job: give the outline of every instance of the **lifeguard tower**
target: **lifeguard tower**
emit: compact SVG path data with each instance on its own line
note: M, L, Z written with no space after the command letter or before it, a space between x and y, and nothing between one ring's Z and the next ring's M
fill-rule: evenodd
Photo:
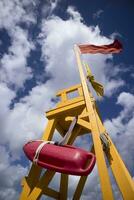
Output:
M92 45L75 45L74 48L81 81L81 83L65 89L59 91L56 96L60 97L60 101L55 108L50 110L46 112L46 116L48 120L48 123L46 128L41 139L44 141L52 140L53 135L55 130L59 132L62 137L64 137L70 126L74 118L77 117L77 120L75 125L70 136L67 141L67 144L72 145L77 137L86 134L91 134L93 143L90 151L94 153L96 157L96 160L102 195L103 200L114 200L113 190L110 178L108 171L108 167L106 163L106 158L110 168L115 178L116 182L124 200L134 200L134 182L123 162L117 150L105 128L101 119L94 97L93 97L87 83L88 79L89 80L97 93L101 96L103 95L103 89L102 85L96 82L90 70L86 64L87 73L85 76L84 67L85 67L81 59L81 53L117 53L121 51L121 46L116 40L113 44L107 45L98 46ZM47 170L43 172L44 169L37 165L33 164L27 176L23 178L22 183L22 192L20 196L20 200L39 200L44 194L55 199L63 200L67 200L68 194L68 182L69 174L65 174L61 173L60 183L59 188L59 192L49 187L49 184L54 176L56 171ZM74 193L72 197L73 200L77 200L81 199L81 195L88 176L80 176L80 178ZM78 96L71 99L68 98L68 94L75 91L78 91Z

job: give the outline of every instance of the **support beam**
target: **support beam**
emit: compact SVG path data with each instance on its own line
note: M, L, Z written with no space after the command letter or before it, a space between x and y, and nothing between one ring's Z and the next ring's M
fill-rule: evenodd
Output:
M59 124L58 122L56 125L57 132L58 131L63 138L66 133L66 129L65 131Z
M35 200L39 198L40 198L41 194L42 195L44 187L45 185L45 187L48 186L48 185L52 179L55 173L54 171L47 170L43 176L41 177L39 181L30 194L27 199L28 200Z
M49 119L55 118L60 115L66 116L64 115L68 113L66 112L71 113L75 113L82 110L83 109L85 105L85 101L81 99L83 98L81 97L77 98L76 99L77 102L74 101L74 104L73 101L71 104L71 102L72 100L70 100L70 103L69 105L65 105L60 103L60 105L63 105L59 107L55 107L57 108L51 110L47 112L46 113L46 117ZM77 112L76 110L77 108Z
M129 200L134 199L134 183L132 178L129 173L120 156L117 150L114 145L109 136L108 136L110 143L110 152L108 153L106 153L108 160L114 176L118 186L122 194L124 200Z
M91 132L91 123L86 121L82 119L78 119L77 123L84 128L87 129L88 132Z
M67 200L68 190L68 175L66 174L61 174L60 188L60 193L59 200Z
M36 165L32 164L32 166L28 175L26 178L26 184L24 184L22 192L20 196L20 200L27 200L27 198L29 194L36 185L38 183L42 169L42 168ZM51 140L53 135L56 124L56 120L52 119L53 120L49 120L45 131L44 132L42 138L44 140Z
M52 119L48 120L48 123L46 128L43 134L42 139L43 140L47 141L48 140L52 140L52 139L54 132L54 131L56 127L57 120L55 119Z
M73 200L79 200L80 198L85 184L88 176L84 176L80 177L80 180L79 181L76 189L73 197Z
M105 152L110 165L112 171L118 186L120 190L123 197L123 199L127 200L134 199L134 183L132 178L129 173L120 156L109 135L107 133L108 142L109 140L110 146L109 151ZM96 110L95 111L97 122L98 125L101 133L105 133L106 131L106 130L102 122L98 109L94 109ZM96 104L95 107L96 108Z
M78 85L75 85L66 89L63 89L57 92L56 96L59 96L63 93L68 93L73 92L80 88L81 88L81 84L76 84Z
M46 187L43 189L43 194L51 197L57 199L59 199L59 195L60 193L50 188Z
M80 75L83 91L86 104L86 107L89 114L89 120L91 123L91 127L93 140L96 157L100 180L102 192L103 198L105 200L110 199L108 200L112 200L114 199L112 189L108 172L102 147L99 135L100 134L99 131L94 111L93 106L89 93L89 89L88 89L82 65L80 57L79 50L77 46L75 46L74 49L76 57L78 67Z

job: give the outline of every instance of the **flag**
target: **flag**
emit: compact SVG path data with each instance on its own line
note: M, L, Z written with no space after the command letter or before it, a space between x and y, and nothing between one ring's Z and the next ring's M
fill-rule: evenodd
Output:
M104 54L113 53L118 53L123 49L122 45L118 40L114 40L114 42L108 45L104 45L98 46L90 44L88 44L78 45L78 46L80 50L81 54L86 54L90 53L93 54L100 53Z

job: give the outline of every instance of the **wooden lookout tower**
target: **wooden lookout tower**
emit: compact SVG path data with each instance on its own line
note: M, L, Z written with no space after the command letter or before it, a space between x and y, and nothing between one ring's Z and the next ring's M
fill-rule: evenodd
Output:
M81 81L80 84L58 91L57 96L60 97L60 102L56 106L56 107L46 112L46 116L48 120L47 125L43 134L41 140L45 141L52 140L53 135L55 130L59 132L62 137L66 134L74 118L77 117L77 121L74 127L70 136L67 141L67 144L72 145L77 137L86 134L91 134L92 138L92 147L90 151L95 154L98 172L102 194L102 200L115 200L113 190L108 170L107 162L115 178L118 187L124 200L134 200L134 182L123 162L117 150L105 128L100 116L94 97L93 97L87 83L88 79L89 80L98 94L102 95L103 91L103 87L99 83L95 82L94 78L89 69L87 69L87 75L85 75L84 67L85 67L82 61L81 56L82 53L118 53L121 49L120 42L116 41L109 45L96 46L94 45L75 45L74 48ZM52 198L62 200L68 200L68 182L69 174L65 173L61 173L59 191L57 191L49 187L49 184L52 180L56 172L49 169L45 170L40 166L33 163L31 168L27 176L23 178L22 183L22 191L20 196L20 200L39 200L44 194ZM81 176L72 197L73 200L77 200L81 199L81 195L88 176ZM68 98L68 94L75 91L78 91L78 96L71 99Z

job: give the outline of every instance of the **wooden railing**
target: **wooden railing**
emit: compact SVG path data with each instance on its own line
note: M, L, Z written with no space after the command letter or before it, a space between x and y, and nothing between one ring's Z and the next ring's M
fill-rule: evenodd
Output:
M76 91L77 93L78 91L78 96L75 98L83 96L83 92L81 84L79 84L74 86L73 86L69 88L58 91L58 94L57 92L56 96L61 98L61 101L62 103L70 99L68 96L68 94Z

